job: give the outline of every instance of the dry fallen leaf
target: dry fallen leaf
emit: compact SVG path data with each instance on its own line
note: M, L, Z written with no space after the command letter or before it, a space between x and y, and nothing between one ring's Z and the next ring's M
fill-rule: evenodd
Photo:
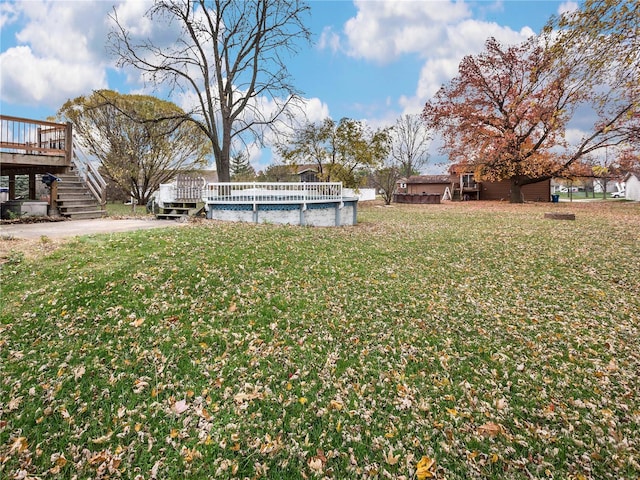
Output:
M85 373L86 369L85 369L84 365L80 365L73 370L74 376L74 380L76 381L80 379Z
M233 400L237 403L243 403L243 402L261 398L262 394L257 391L253 391L255 392L241 392L235 395Z
M504 430L502 426L493 422L488 422L478 427L478 433L485 436L494 437L504 432Z
M417 480L424 480L427 478L433 478L434 474L432 470L435 464L435 459L432 459L426 456L423 456L417 465L416 470L416 476Z
M95 439L92 439L91 442L95 444L100 444L108 442L113 434L113 431L109 431L108 433Z
M386 463L390 465L394 465L398 463L399 459L399 455L395 455L393 454L393 450L390 448L388 452L385 455L385 459Z
M323 468L323 466L322 462L319 458L315 457L313 457L309 459L308 464L312 471L318 473L322 472Z
M171 410L175 413L179 415L185 412L189 407L186 401L184 400L180 400L176 402L171 406Z
M23 397L19 396L20 397L12 398L8 403L8 410L11 411L16 410L19 406L22 401Z
M129 324L131 326L136 328L140 326L144 323L145 319L143 318L137 318Z
M28 446L26 437L17 437L13 442L9 450L10 455L14 453L20 453L26 450L27 450Z
M148 386L149 386L149 383L142 379L136 379L134 382L134 393L139 394Z

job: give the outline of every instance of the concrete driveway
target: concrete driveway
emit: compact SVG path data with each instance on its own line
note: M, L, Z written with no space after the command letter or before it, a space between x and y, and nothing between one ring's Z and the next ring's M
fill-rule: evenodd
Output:
M24 239L38 239L44 236L51 238L65 238L91 234L123 232L156 228L183 226L189 223L172 220L160 220L152 218L128 219L114 219L105 218L101 219L81 220L71 220L56 222L47 222L24 224L0 224L0 236Z

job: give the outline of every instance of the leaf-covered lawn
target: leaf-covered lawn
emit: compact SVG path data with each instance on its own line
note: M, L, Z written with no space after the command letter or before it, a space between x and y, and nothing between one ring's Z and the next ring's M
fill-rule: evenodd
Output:
M41 259L17 257L3 265L0 340L0 477L5 478L433 478L513 478L636 479L640 468L640 204L514 205L471 203L422 206L360 207L359 226L335 229L203 222L184 228L76 238ZM549 209L575 211L576 222L543 219Z

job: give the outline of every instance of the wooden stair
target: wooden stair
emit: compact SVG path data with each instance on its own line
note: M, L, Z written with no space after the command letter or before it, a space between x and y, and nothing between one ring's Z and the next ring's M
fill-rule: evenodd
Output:
M60 180L57 184L57 204L60 215L73 219L89 219L100 218L106 215L106 210L101 206L99 202L91 193L76 173L68 173L56 175Z
M197 202L187 201L178 201L165 204L165 207L157 207L160 209L155 214L156 218L161 219L177 219L194 215L198 212L199 208L198 207Z

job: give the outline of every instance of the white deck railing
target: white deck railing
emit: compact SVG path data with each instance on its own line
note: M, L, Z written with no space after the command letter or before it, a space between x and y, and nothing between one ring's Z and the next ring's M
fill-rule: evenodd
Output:
M307 203L329 201L342 201L342 182L318 183L291 183L234 182L230 183L210 183L204 186L203 199L206 204L221 204L284 203Z

